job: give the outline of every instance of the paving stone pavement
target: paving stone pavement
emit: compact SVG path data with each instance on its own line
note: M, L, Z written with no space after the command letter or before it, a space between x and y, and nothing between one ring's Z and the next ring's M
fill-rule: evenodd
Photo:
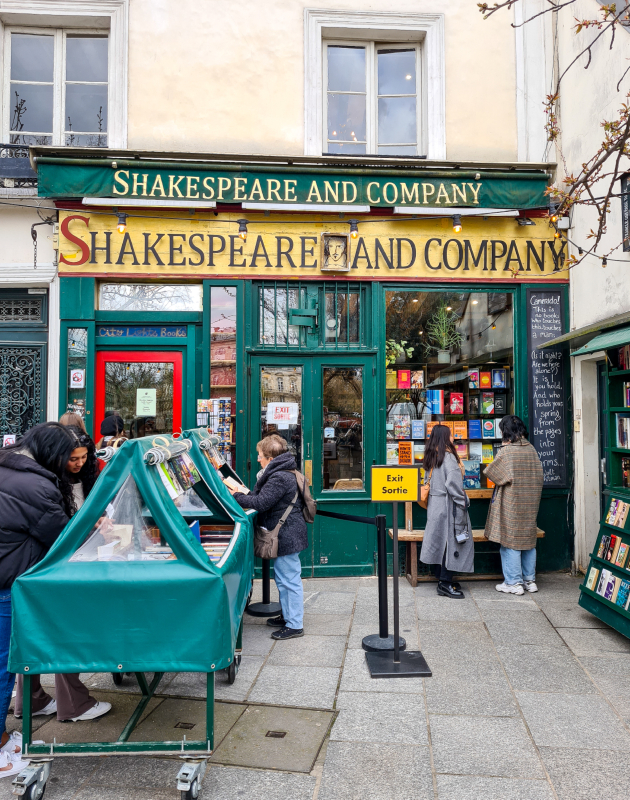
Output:
M596 796L612 800L627 800L630 746L630 642L577 606L580 579L557 573L538 576L539 593L520 597L497 594L491 581L463 583L466 599L456 601L436 596L434 584L424 583L414 589L401 579L401 632L411 649L420 647L434 673L427 679L371 680L366 666L360 638L378 631L376 578L305 579L305 637L275 644L263 619L245 618L243 665L232 687L220 673L217 677L217 737L228 743L246 705L251 709L274 706L336 712L334 722L309 772L237 767L230 763L211 763L202 787L201 800L438 800L588 800ZM54 760L46 800L177 800L175 778L179 765L176 759L111 756ZM145 724L154 733L171 724L172 708L201 720L206 678L200 674L168 674ZM93 693L126 707L136 684L131 677L118 689L107 675L84 675ZM0 800L11 797L10 779L0 780ZM80 739L79 723L68 730L67 738ZM52 721L36 718L42 737ZM43 683L51 687L53 676L44 676ZM19 726L10 715L8 729ZM254 600L261 594L257 582Z

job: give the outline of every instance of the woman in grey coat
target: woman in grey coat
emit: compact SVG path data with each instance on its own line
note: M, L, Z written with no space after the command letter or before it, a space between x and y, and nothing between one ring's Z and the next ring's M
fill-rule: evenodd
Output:
M436 564L435 574L438 579L437 594L453 598L465 598L459 584L453 582L453 572L474 572L474 549L471 525L468 513L469 500L464 490L459 458L451 440L450 429L443 425L435 425L424 454L425 480L431 483L427 511L427 520L421 552L421 559L425 564Z

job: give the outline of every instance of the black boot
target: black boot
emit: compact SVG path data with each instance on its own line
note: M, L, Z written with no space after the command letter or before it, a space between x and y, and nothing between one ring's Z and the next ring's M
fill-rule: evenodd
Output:
M439 581L437 588L437 594L442 596L449 597L455 599L463 599L465 596L462 590L455 587L452 583L443 581Z

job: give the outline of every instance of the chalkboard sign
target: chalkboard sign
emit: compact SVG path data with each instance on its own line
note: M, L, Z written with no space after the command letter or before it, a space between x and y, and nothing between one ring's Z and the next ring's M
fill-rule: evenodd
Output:
M530 440L537 451L543 465L545 487L565 487L567 482L566 453L566 405L564 373L566 356L560 346L537 350L538 345L562 335L564 331L564 320L562 291L558 289L541 291L527 290L527 319L530 407Z

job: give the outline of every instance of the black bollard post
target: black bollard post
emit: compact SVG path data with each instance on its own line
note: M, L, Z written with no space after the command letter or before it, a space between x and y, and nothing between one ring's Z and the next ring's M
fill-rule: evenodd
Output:
M388 609L387 586L387 548L386 539L387 535L385 515L377 515L376 519L377 531L377 561L379 605L379 634L374 634L363 637L362 646L367 652L390 651L394 649L394 638L388 634ZM406 646L405 638L399 637L399 648L404 650Z
M281 607L280 603L270 602L270 561L267 559L262 559L262 602L250 604L246 609L247 613L252 616L259 617L271 617L281 614Z

